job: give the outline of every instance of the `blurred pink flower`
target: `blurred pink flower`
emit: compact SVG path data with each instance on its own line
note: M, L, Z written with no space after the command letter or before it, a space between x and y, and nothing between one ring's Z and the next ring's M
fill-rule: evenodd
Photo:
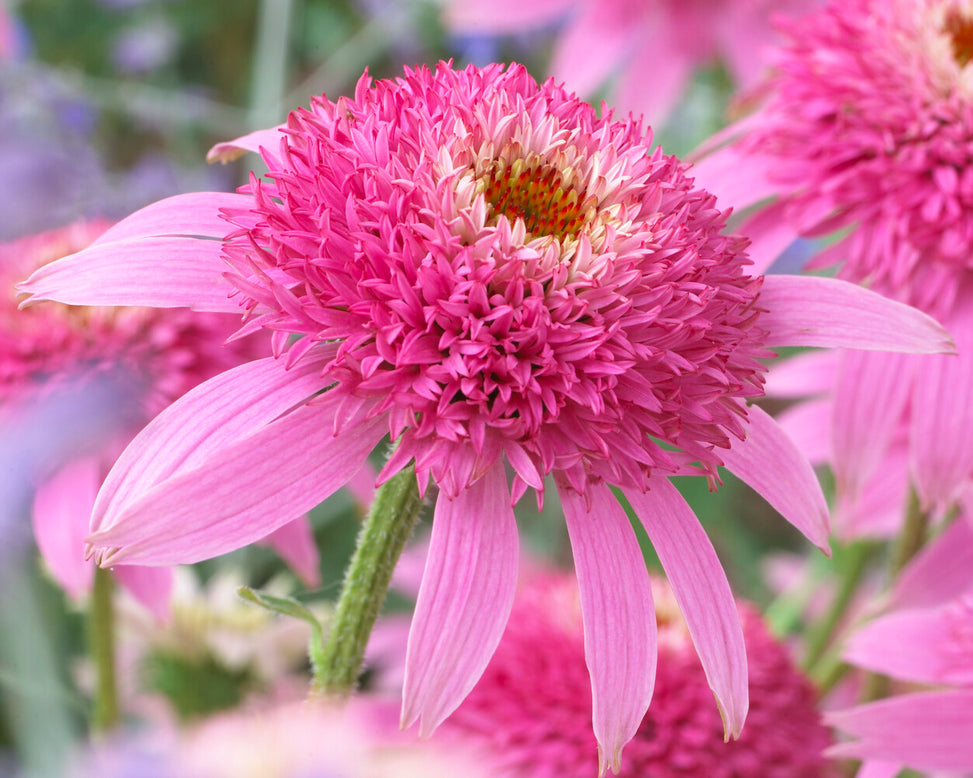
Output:
M828 722L854 739L831 748L832 755L878 761L897 767L905 766L920 770L973 771L973 675L973 529L963 520L956 522L936 543L930 546L907 567L892 594L887 610L854 634L844 653L845 660L859 667L905 682L907 691L879 701L827 714Z
M665 582L653 580L659 635L659 659L653 703L625 751L619 776L665 778L720 776L727 778L822 778L832 774L822 751L832 742L816 709L813 687L793 665L783 645L772 637L752 607L740 605L749 666L750 708L746 729L737 741L725 744L721 722L710 702L711 692L678 608ZM546 573L525 584L518 595L503 638L481 679L443 728L443 736L483 746L513 778L587 778L595 773L593 738L590 728L591 695L587 682L580 603L573 575Z
M147 775L163 778L375 778L426 778L430 776L464 776L468 778L493 778L489 756L455 745L420 743L403 737L379 707L367 703L339 709L321 704L292 703L270 707L254 707L216 716L191 729L159 728L97 743L88 754L76 759L69 778L142 778Z
M739 229L754 240L753 259L763 269L798 235L817 236L853 226L842 239L811 260L814 268L840 263L839 274L938 314L947 311L972 262L966 247L973 241L973 169L967 164L973 149L973 69L968 68L973 12L954 0L845 0L784 24L788 42L774 53L775 70L765 85L766 101L756 112L725 133L733 141L696 164L697 181L739 210L774 194L776 198Z
M702 159L696 168L697 180L739 209L764 201L738 229L753 239L751 253L758 268L766 268L799 235L812 237L847 231L809 261L812 269L838 264L839 275L926 310L941 320L954 336L959 358L866 354L802 358L780 378L771 377L767 393L795 389L812 364L820 366L830 401L802 408L781 423L800 425L836 472L842 528L850 535L893 535L900 525L911 479L926 510L947 513L970 487L973 472L973 266L968 248L973 236L973 70L969 65L973 13L968 5L946 0L852 0L835 3L788 25L788 44L777 53L775 75L768 80L766 104L726 134L734 140Z
M745 401L760 394L766 349L784 344L936 351L948 348L944 331L925 314L833 279L748 276L744 240L720 234L725 222L711 195L694 188L681 163L650 146L638 123L609 121L550 81L538 87L521 66L454 69L444 64L391 81L360 80L353 99L315 99L285 124L215 148L215 158L258 150L271 171L234 194L201 193L162 200L121 222L96 246L36 272L24 287L33 300L247 311L243 330L272 329L279 356L233 368L192 391L157 417L122 455L98 496L91 540L105 564L191 562L237 548L314 505L354 476L372 449L388 434L399 443L379 477L385 480L414 460L420 489L439 486L430 546L409 639L402 719L428 733L444 720L474 686L500 639L513 600L518 564L518 541L512 503L532 487L540 500L550 474L563 504L577 568L602 770L617 763L650 702L655 668L655 622L646 568L629 519L608 484L619 486L643 524L670 578L729 734L739 735L748 705L743 637L729 585L708 537L667 476L699 473L715 484L720 463L751 484L816 544L826 545L828 511L812 468L768 416Z
M147 308L101 309L49 304L18 312L13 284L40 266L89 246L110 226L105 222L80 222L0 246L0 430L3 461L20 461L24 470L19 476L33 488L32 518L35 540L52 574L69 595L77 599L90 589L94 565L84 559L84 542L97 490L115 457L145 422L196 384L260 352L247 340L225 346L236 322L225 314L196 315L186 311L160 311ZM171 570L121 564L113 567L116 577L159 618L165 617L171 584ZM317 554L305 524L277 531L285 534L277 545L312 582L317 574ZM83 422L64 424L55 410L58 404L69 406L70 412L86 417ZM37 451L43 437L53 439Z
M544 0L528 3L511 0L454 0L447 5L446 25L457 32L499 34L521 32L566 19L555 46L549 74L583 96L592 96L607 83L613 84L607 101L620 113L644 117L652 126L663 122L676 104L695 68L720 60L736 85L746 90L754 85L767 66L766 52L779 38L774 26L778 15L796 13L813 6L817 0Z

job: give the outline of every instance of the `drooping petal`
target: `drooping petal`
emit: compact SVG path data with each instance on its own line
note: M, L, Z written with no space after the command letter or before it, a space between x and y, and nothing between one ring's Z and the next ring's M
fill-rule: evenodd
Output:
M856 778L897 778L902 769L902 764L878 760L866 760L861 766L856 774Z
M655 682L657 632L656 619L647 569L629 518L608 487L602 484L589 486L587 501L568 486L558 484L577 572L584 633L585 657L592 685L593 727L598 744L600 776L610 767L616 774L620 768L622 748L635 734L649 706Z
M721 208L732 208L738 211L777 194L782 186L773 182L769 173L773 160L745 154L734 144L723 147L694 163L689 173L694 179L697 186L715 195Z
M834 278L811 276L767 275L764 280L757 303L765 310L759 325L768 331L767 347L793 346L830 347L915 353L952 353L954 349L948 333L936 320L915 308L890 299L857 285Z
M766 396L792 399L832 392L838 361L839 352L828 350L806 352L778 361L773 362L766 376L764 391Z
M753 264L749 269L752 275L764 274L784 252L799 236L799 232L785 217L786 202L778 202L761 210L739 227L739 232L749 238L751 242L747 252Z
M906 694L845 710L825 714L825 722L859 739L833 746L825 753L836 758L850 757L898 762L919 770L948 770L967 771L973 769L973 699L973 690Z
M888 608L895 609L935 607L959 596L973 587L973 527L962 515L934 541L925 547L908 565L898 577L890 595Z
M420 719L420 736L427 736L462 702L484 671L502 635L512 607L517 578L519 550L517 530L504 468L497 463L481 478L451 499L440 493L436 506L428 554L408 640L401 721L404 728Z
M963 685L973 684L973 660L948 662L951 645L956 645L956 617L948 608L908 609L881 616L859 628L849 640L843 653L843 659L851 664L901 680L932 684Z
M731 449L720 452L726 468L758 492L784 517L825 553L829 553L827 538L830 531L827 503L819 482L808 460L772 418L758 406L748 408L749 420L746 440L731 439Z
M288 369L282 360L271 358L253 361L227 371L197 386L162 412L136 436L115 463L100 490L92 513L91 528L96 531L110 527L129 504L163 481L207 458L222 447L250 434L322 389L321 368L332 351L323 348L318 354L321 359L307 358Z
M387 429L382 417L349 426L341 435L334 435L332 416L337 399L326 402L305 405L213 453L205 462L181 470L128 504L119 515L88 539L93 547L105 550L101 563L177 564L194 562L221 554L258 540L325 499L354 475Z
M272 547L300 578L304 585L310 588L319 586L321 581L320 570L320 559L309 518L305 515L285 524L260 541Z
M888 540L894 537L901 531L909 496L910 485L909 464L909 453L905 444L892 446L872 476L864 484L859 494L853 497L843 493L837 494L835 505L832 511L832 525L835 534L845 541L864 538Z
M495 0L489 3L469 2L453 2L446 5L445 22L451 29L462 34L492 35L507 34L549 23L571 11L573 6L572 0L536 0L530 3L525 3L518 0Z
M948 322L957 344L958 356L926 356L917 359L915 392L912 406L910 439L913 474L917 491L924 506L946 508L959 498L963 489L968 485L973 467L973 300L963 296Z
M749 706L747 660L742 628L730 586L713 546L692 510L672 483L662 476L653 476L646 494L632 489L625 490L625 495L644 526L669 580L695 646L722 717L726 737L738 737L744 724Z
M233 140L215 144L207 153L207 162L227 162L235 160L248 152L259 153L264 149L272 156L278 151L285 123L270 128L258 130L239 137Z
M94 568L85 558L84 549L90 515L103 471L99 457L84 457L69 463L37 487L34 498L32 521L35 540L46 565L55 579L71 598L78 599L90 590Z
M137 565L115 565L111 570L121 585L131 593L133 597L148 609L159 622L166 622L170 614L170 603L174 580L174 575L172 567L153 567Z
M181 237L148 237L97 244L41 267L18 287L29 295L21 305L50 300L72 305L105 306L186 307L201 311L241 313L240 306L228 297L232 289L221 275L228 269L221 258L222 242L218 240Z
M838 490L851 499L857 498L869 477L873 474L888 451L893 435L901 426L904 412L912 393L914 372L917 365L917 357L885 352L847 352L841 355L833 399L833 420L831 425L833 440L833 464Z
M153 203L136 211L110 227L91 244L94 245L146 237L169 236L188 236L221 238L235 229L220 214L221 208L244 208L253 203L253 198L242 194L218 192L196 192L176 195Z
M775 419L785 436L791 439L811 465L819 465L829 463L832 456L832 450L830 422L831 416L831 403L823 398L800 403L784 410Z

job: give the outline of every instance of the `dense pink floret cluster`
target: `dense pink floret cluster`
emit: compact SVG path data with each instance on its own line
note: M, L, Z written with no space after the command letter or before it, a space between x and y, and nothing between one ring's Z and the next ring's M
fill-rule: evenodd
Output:
M279 331L281 348L292 332L307 336L290 347L295 358L317 341L340 342L325 374L378 414L388 413L392 434L402 439L387 471L393 473L411 458L451 494L462 490L505 454L519 476L515 490L542 486L542 476L557 469L581 492L589 475L641 488L653 467L672 473L697 460L712 474L731 436L744 436L745 398L761 393L762 331L756 326L759 280L746 275L745 241L720 234L726 220L709 194L694 188L681 163L650 145L639 124L596 117L594 109L550 82L538 86L522 67L453 70L443 63L434 73L420 69L392 82L361 79L353 99L319 100L290 116L279 147L262 150L270 173L250 184L256 207L228 213L241 230L228 240L224 255L237 272L230 279L248 299L252 322Z
M655 586L659 627L659 654L653 702L633 739L627 744L619 776L663 778L750 778L821 778L832 774L822 752L831 741L816 709L814 692L807 680L796 670L783 645L770 635L753 608L739 607L748 656L750 707L746 726L738 740L725 743L720 718L712 703L712 694L685 627L664 585ZM594 739L590 729L591 697L584 661L584 645L576 585L570 576L546 576L532 582L519 594L500 645L479 683L444 726L444 733L472 741L499 755L513 778L580 778L596 774Z
M768 173L782 191L795 191L788 208L791 220L809 235L857 225L846 240L817 260L818 265L843 259L843 275L929 308L944 294L953 295L959 270L973 268L969 247L973 237L973 70L968 65L973 49L973 12L951 0L843 0L787 26L789 44L777 54L777 73L769 85L774 92L743 146L757 156L769 156Z
M240 344L227 348L224 341L234 332L234 320L231 316L146 308L101 308L50 303L18 311L14 285L28 274L61 257L88 247L109 225L103 221L81 222L0 246L0 403L27 400L42 387L53 389L60 381L90 378L110 373L131 382L137 397L139 423L153 416L196 384L258 353L251 345Z

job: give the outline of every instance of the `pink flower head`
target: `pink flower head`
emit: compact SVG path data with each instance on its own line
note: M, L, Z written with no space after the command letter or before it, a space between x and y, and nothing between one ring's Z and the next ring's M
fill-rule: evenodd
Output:
M755 487L817 544L826 544L827 510L811 467L769 418L745 401L761 393L761 357L779 343L934 351L948 348L942 329L925 315L839 280L748 276L743 240L721 235L725 214L633 121L613 122L550 81L538 86L521 66L455 69L444 63L388 81L361 80L352 99L317 99L278 127L215 148L214 156L258 149L270 172L235 194L205 193L162 201L121 221L112 240L35 274L24 287L34 299L246 310L244 329L270 328L280 355L228 371L194 390L157 417L118 461L98 497L90 540L107 564L123 560L157 564L194 561L238 547L318 502L353 477L386 434L399 444L380 475L383 481L414 460L421 490L431 478L439 488L430 545L408 644L402 722L430 733L462 701L484 669L503 632L516 586L519 549L512 502L531 487L542 498L546 476L552 476L562 501L577 567L602 771L615 766L649 704L655 668L655 620L647 571L628 517L608 485L620 486L662 558L730 734L739 734L747 709L746 662L740 625L725 575L702 528L667 476L699 472L715 482L721 462Z
M812 261L815 267L842 261L841 275L936 312L946 311L965 272L973 267L968 248L973 238L973 169L968 162L973 151L973 7L958 0L842 0L784 26L789 41L775 56L776 71L767 83L768 97L760 111L742 122L743 137L698 167L701 181L734 206L743 207L773 193L780 198L741 229L759 244L757 263L768 263L798 234L814 236L853 226L847 237Z
M779 14L794 14L815 5L816 0L541 0L531 3L503 0L457 0L448 4L446 25L461 33L513 33L567 18L556 42L549 72L579 94L592 95L611 80L610 104L620 112L643 116L653 124L663 121L678 101L695 68L717 61L724 63L733 81L742 88L752 88L767 66L767 52L778 37L774 24Z
M816 709L813 688L792 664L784 647L770 635L754 610L740 606L749 667L750 708L746 730L736 742L724 743L722 725L709 700L711 692L674 599L663 582L653 581L659 642L659 661L653 703L626 749L620 776L664 778L775 776L790 778L824 778L829 772L823 751L831 741ZM546 573L526 585L518 594L504 635L482 678L444 727L444 735L481 745L499 757L511 776L538 778L585 778L595 773L594 744L590 727L591 695L585 667L582 616L574 576Z
M225 346L237 322L225 314L198 315L188 311L162 311L150 308L91 308L50 303L18 312L13 285L27 274L63 256L94 244L110 225L95 221L85 222L0 245L0 431L3 459L19 463L23 479L34 489L32 515L35 539L53 576L73 598L88 592L94 567L84 559L84 540L95 495L112 461L145 422L199 382L256 355L259 350L247 341ZM171 583L170 570L120 564L114 571L136 597L161 618L166 612ZM310 546L305 542L283 543L287 553ZM303 567L311 578L316 574L316 557Z
M851 639L844 653L845 661L912 686L904 692L879 701L828 714L828 722L855 738L831 748L834 756L847 756L931 771L973 771L973 742L969 735L973 725L973 528L965 521L957 521L906 568L892 593L887 611L860 629Z

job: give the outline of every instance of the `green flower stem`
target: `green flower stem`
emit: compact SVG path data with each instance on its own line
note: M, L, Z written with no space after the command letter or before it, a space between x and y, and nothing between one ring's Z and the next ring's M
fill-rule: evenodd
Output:
M357 546L345 576L342 591L335 609L328 636L319 657L312 657L314 672L312 695L344 699L354 691L361 671L366 645L374 623L383 604L395 565L415 526L422 504L418 491L414 472L410 466L380 487L357 540Z
M96 731L105 732L117 725L120 717L119 713L118 696L115 668L115 632L114 623L113 580L108 570L96 567L89 611L88 632L89 650L95 665L95 680L94 703L92 726Z
M929 524L929 515L921 510L916 493L913 489L910 493L908 508L903 528L897 539L893 550L889 573L890 584L894 584L899 574L906 565L924 545L927 539Z
M813 626L809 632L807 643L807 652L804 665L805 673L814 678L817 674L817 664L821 661L832 642L849 605L853 599L875 549L874 544L863 542L854 542L847 547L841 560L842 574L839 587L829 610L820 621Z

